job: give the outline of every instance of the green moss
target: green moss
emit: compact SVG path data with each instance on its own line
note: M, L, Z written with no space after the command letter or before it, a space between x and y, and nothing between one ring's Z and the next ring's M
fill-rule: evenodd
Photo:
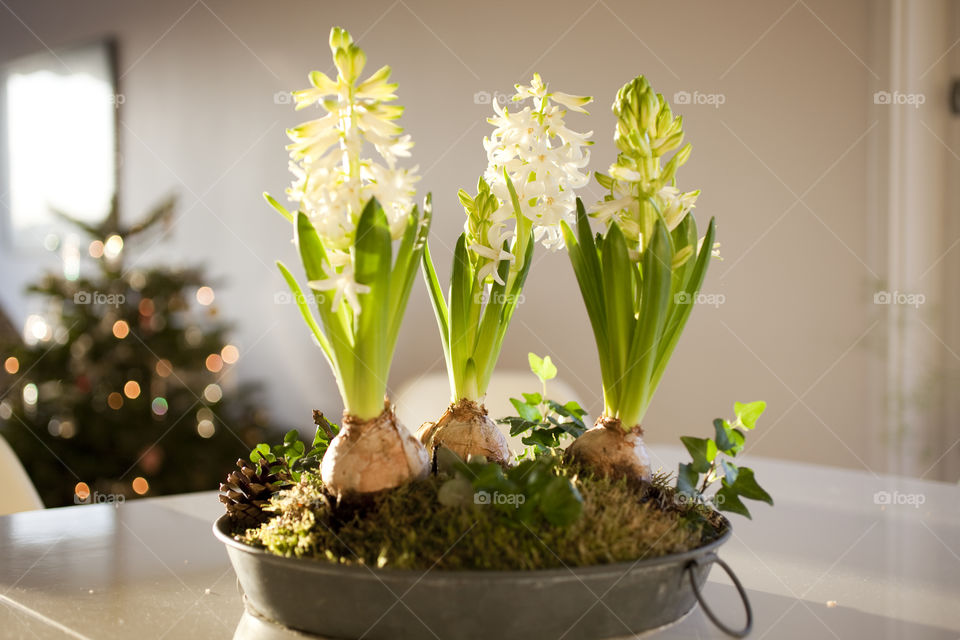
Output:
M624 482L588 476L571 477L583 498L583 514L569 527L557 527L543 521L522 523L487 505L443 506L436 495L444 479L432 477L371 497L362 504L335 506L316 475L305 474L299 484L273 498L277 515L259 528L237 533L237 539L280 555L310 558L332 562L404 569L485 569L500 570L539 569L624 562L690 550L722 534L723 521L701 507L678 508L664 476L656 478L652 487L639 489Z

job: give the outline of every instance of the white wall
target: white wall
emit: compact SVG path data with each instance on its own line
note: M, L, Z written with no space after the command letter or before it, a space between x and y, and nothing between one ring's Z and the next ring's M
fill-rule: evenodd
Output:
M274 292L284 289L272 260L296 262L285 224L259 200L263 189L280 195L288 182L283 129L299 121L291 106L274 104L274 93L304 86L308 70L331 68L326 41L330 25L347 26L367 51L370 67L392 64L422 175L422 192L433 191L436 215L432 243L437 261L444 265L463 221L455 190L473 187L486 161L480 144L490 107L473 103L476 91L506 92L536 69L560 90L597 96L591 118L570 117L572 127L595 130L594 169L605 169L613 158L611 101L619 85L642 72L668 97L679 91L723 94L723 106L679 105L695 153L681 175L683 189L703 188L696 212L701 223L716 214L725 260L712 266L704 291L726 296L723 306L697 308L645 422L650 442L674 442L680 434L711 433L710 419L729 413L733 400L767 399L770 410L749 451L760 454L882 471L889 464L868 417L882 398L867 388L868 371L881 363L883 312L871 303L886 269L867 245L877 215L866 206L869 143L876 135L870 36L872 2L651 2L449 3L418 1L348 3L224 1L133 3L116 0L73 2L9 0L10 13L0 7L0 59L110 34L120 41L122 192L125 214L136 215L170 190L182 194L180 215L166 242L149 249L145 260L199 260L230 283L216 290L223 313L239 322L240 374L270 382L272 411L284 420L307 426L311 407L339 408L334 383L294 309L272 304ZM541 254L504 347L501 368L524 368L527 351L550 352L591 411L600 410L599 370L589 327L567 257ZM443 365L436 328L424 290L418 281L409 308L391 379L393 385ZM17 292L39 267L4 252L0 257L0 302L21 319L25 312Z

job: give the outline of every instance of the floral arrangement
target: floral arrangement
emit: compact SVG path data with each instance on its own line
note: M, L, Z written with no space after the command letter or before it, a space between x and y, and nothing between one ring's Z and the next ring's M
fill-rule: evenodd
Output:
M607 172L594 175L606 195L588 210L576 193L589 183L590 135L567 128L568 116L583 117L592 98L552 90L537 73L527 86L518 84L510 108L493 104L492 131L483 141L488 160L474 194L458 191L466 218L455 248L449 286L441 286L427 240L432 216L431 196L416 205L416 169L401 166L413 144L398 123L402 111L386 65L364 79L365 55L346 31L334 27L329 41L338 77L313 71L309 88L293 93L297 109L320 108L325 114L288 130L293 182L286 194L297 206L291 211L267 194L266 199L291 225L309 294L286 266L277 262L313 338L333 370L345 408L340 428L316 411L317 434L308 446L291 431L280 446L259 445L231 484L229 500L244 517L269 521L268 511L296 501L298 515L304 508L303 495L336 522L327 494L340 502L363 495L382 505L384 495L412 496L438 515L443 507L476 505L477 492L513 491L527 506L509 511L508 528L539 521L564 527L587 511L581 490L595 497L642 486L643 503L665 504L666 496L686 497L700 516L725 508L750 515L738 498L773 501L756 483L751 470L732 463L764 407L763 403L736 404L734 422L717 419L715 439L683 438L693 461L678 468L676 488L666 486L667 475L653 473L643 440L642 421L689 316L716 248L714 220L700 237L692 211L700 191L681 191L676 174L690 157L691 146L683 143L683 121L641 75L621 87L613 106L618 154ZM600 363L604 408L592 428L587 427L585 410L574 401L558 402L547 396L547 382L558 374L549 356L528 355L542 389L511 400L519 415L500 419L528 448L516 457L483 402L538 244L550 251L567 250L593 331ZM418 268L422 273L437 320L450 386L450 404L435 422L423 423L416 438L398 420L385 393L399 329ZM298 535L317 535L314 519L277 519L263 534L283 549L298 548ZM293 487L285 499L268 503L279 487ZM704 492L718 481L721 488L709 499ZM591 217L603 227L599 234L591 228ZM585 485L580 477L602 479Z

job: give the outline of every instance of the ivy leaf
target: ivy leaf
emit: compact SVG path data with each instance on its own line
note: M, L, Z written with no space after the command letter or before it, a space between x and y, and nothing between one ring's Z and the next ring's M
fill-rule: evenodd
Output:
M526 420L519 417L509 417L498 420L499 423L509 425L511 438L539 425L539 423Z
M531 351L528 355L528 359L531 370L543 383L556 377L557 373L557 368L552 362L550 356L546 356L542 359Z
M586 428L581 418L586 414L581 407L575 402L571 401L563 405L551 400L547 400L548 407L557 414L568 418L578 426L585 430Z
M717 451L717 445L711 439L683 436L681 440L694 460L691 466L694 471L698 473L705 473L709 471L711 464L716 457Z
M522 443L528 446L539 446L545 448L554 448L559 447L559 435L560 431L555 429L534 429L530 434L522 438Z
M538 409L535 405L531 405L514 398L510 398L510 401L517 411L520 417L531 422L538 423L542 421L542 417Z
M739 498L736 491L732 487L725 485L719 490L718 490L714 497L714 503L718 510L732 512L746 517L752 519L749 511Z
M720 465L724 473L724 477L727 483L732 484L736 482L739 470L737 466L731 462L720 460Z
M474 488L470 482L460 474L443 484L438 491L437 498L439 502L445 506L452 507L457 506L464 507L474 503Z
M299 441L299 434L296 429L292 429L285 434L283 441L284 445L290 445L294 443Z
M771 496L763 489L756 482L753 470L747 467L741 467L735 481L732 484L732 488L741 496L748 499L765 502L771 506L774 504Z
M564 422L560 422L557 426L565 432L574 438L578 438L587 430L582 421L576 420L578 421Z
M542 398L540 393L522 393L523 397L527 404L535 406L540 404L542 402Z
M540 510L547 521L556 526L566 526L575 521L581 515L583 504L582 497L579 492L566 478L553 476L543 489L540 498Z
M738 420L746 429L751 430L755 428L757 419L762 415L766 408L766 403L763 401L754 401L756 402L744 403L735 402L734 407L735 414Z
M261 460L265 460L269 463L272 463L276 461L276 457L272 454L269 443L260 443L252 450L249 457L250 461L256 463Z
M576 401L571 400L564 404L563 406L571 415L575 416L579 419L581 419L587 414L586 410L581 407Z
M698 492L696 486L699 479L699 474L693 468L692 464L688 464L680 463L678 468L677 487L677 491L688 496L695 497Z
M716 430L715 440L718 450L732 457L737 455L743 448L745 441L744 435L739 431L731 426L728 421L719 418L714 420L715 432Z

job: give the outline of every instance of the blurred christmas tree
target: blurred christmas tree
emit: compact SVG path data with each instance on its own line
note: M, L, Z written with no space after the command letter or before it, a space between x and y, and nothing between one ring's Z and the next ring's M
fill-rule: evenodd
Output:
M213 291L201 268L123 266L132 238L142 239L170 219L175 204L171 198L134 226L121 227L114 212L101 226L88 226L63 215L89 237L84 244L62 243L63 274L49 274L27 289L46 300L45 314L28 317L21 342L0 344L0 432L15 450L48 507L81 502L212 489L253 445L263 440L267 416L253 404L254 387L220 383L240 356L238 348L225 340L229 326L218 319ZM81 273L82 252L97 266L90 277Z

